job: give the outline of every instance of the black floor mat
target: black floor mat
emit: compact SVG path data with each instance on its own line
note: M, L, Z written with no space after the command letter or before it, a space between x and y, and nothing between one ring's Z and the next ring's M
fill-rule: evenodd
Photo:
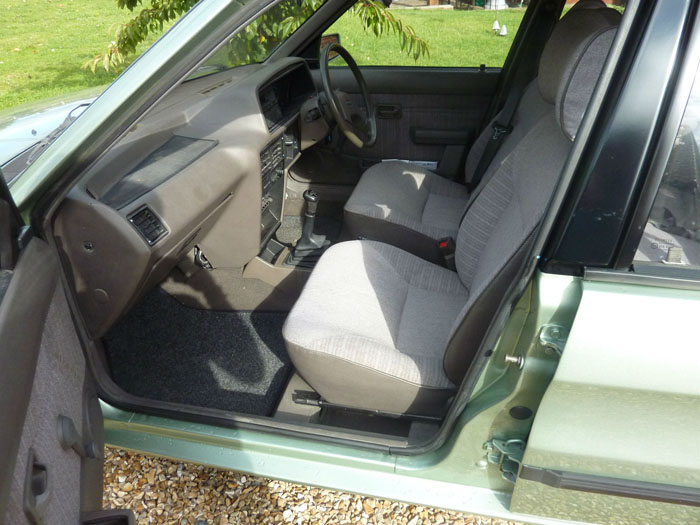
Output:
M229 312L193 309L182 305L157 287L145 297L104 339L105 346L115 382L129 393L146 398L258 415L270 415L274 409L286 383L291 367L281 334L286 313L252 312Z

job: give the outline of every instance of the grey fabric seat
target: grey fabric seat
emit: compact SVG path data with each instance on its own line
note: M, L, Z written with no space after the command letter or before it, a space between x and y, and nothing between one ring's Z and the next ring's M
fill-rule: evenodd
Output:
M344 227L347 238L364 238L389 243L435 263L442 263L442 258L435 241L447 237L455 239L464 210L469 199L469 192L464 184L447 179L416 164L398 161L390 161L377 164L365 171L344 208ZM535 81L525 91L513 119L513 131L507 136L492 163L492 169L497 166L550 107L542 99ZM491 123L485 129L471 148L465 166L465 178L470 179L490 138L492 127Z
M378 393L385 401L383 408L392 412L429 411L434 405L442 405L454 387L443 371L443 354L452 325L468 298L468 292L455 272L430 263L390 245L371 241L347 241L331 247L314 269L308 285L294 307L284 327L283 334L295 366L304 378L311 378L311 386L329 400L337 399L350 406L365 406L367 393ZM338 398L331 394L348 381L354 387ZM424 315L425 304L433 304L431 316ZM346 260L340 277L337 262Z
M612 42L619 14L609 8L571 11L557 27L543 55L538 84L549 109L484 181L481 190L471 198L457 234L456 271L448 270L391 245L365 240L348 241L331 247L322 257L285 322L283 334L290 357L301 376L327 401L353 407L390 412L441 415L473 360L473 355L514 274L522 264L530 242L546 208Z
M389 243L437 264L443 264L443 258L436 241L447 236L455 240L463 213L469 199L469 192L464 184L449 180L416 164L396 161L378 163L365 171L344 208L344 237L350 239L369 239ZM497 168L513 149L549 109L549 105L541 96L537 81L533 81L525 90L512 121L513 130L504 140L485 175ZM465 180L471 180L492 133L492 125L501 115L497 115L485 128L470 149L465 166ZM572 9L601 8L604 4L599 0L585 0L575 5Z

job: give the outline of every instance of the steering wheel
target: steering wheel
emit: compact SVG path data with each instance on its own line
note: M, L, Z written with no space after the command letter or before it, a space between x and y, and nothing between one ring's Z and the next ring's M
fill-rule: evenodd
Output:
M370 99L365 80L355 61L347 50L337 43L330 43L323 49L321 59L321 78L328 105L334 119L345 136L358 148L373 146L377 135L376 119L374 109ZM361 109L354 106L350 97L342 91L333 89L330 81L329 66L330 55L333 51L342 57L348 65L360 89L366 110L366 115Z

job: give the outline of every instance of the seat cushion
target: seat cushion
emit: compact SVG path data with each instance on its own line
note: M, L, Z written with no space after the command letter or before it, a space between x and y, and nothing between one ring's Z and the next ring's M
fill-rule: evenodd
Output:
M442 256L437 246L437 239L448 237L455 238L469 195L464 185L451 181L415 164L397 161L377 163L366 171L345 206L344 224L346 236L353 239L362 238L389 243L429 261L442 264Z
M325 400L343 405L390 412L437 415L444 412L447 399L454 393L455 387L446 376L443 367L443 354L453 324L467 300L468 293L454 272L428 262L392 246L371 241L349 241L332 246L321 258L285 323L283 334L291 359L301 375Z

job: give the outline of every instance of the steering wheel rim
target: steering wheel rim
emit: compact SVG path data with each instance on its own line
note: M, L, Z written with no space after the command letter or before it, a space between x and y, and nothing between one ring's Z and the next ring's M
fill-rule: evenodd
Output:
M324 90L330 110L337 124L346 137L358 148L373 146L377 135L376 118L365 80L357 64L348 51L338 43L330 43L323 49L321 57L321 77ZM359 135L357 125L352 121L351 116L346 113L345 108L339 99L337 92L333 90L330 80L329 62L331 51L335 51L346 61L360 89L368 115L362 122L368 128L361 133L368 136L368 140L363 140Z

